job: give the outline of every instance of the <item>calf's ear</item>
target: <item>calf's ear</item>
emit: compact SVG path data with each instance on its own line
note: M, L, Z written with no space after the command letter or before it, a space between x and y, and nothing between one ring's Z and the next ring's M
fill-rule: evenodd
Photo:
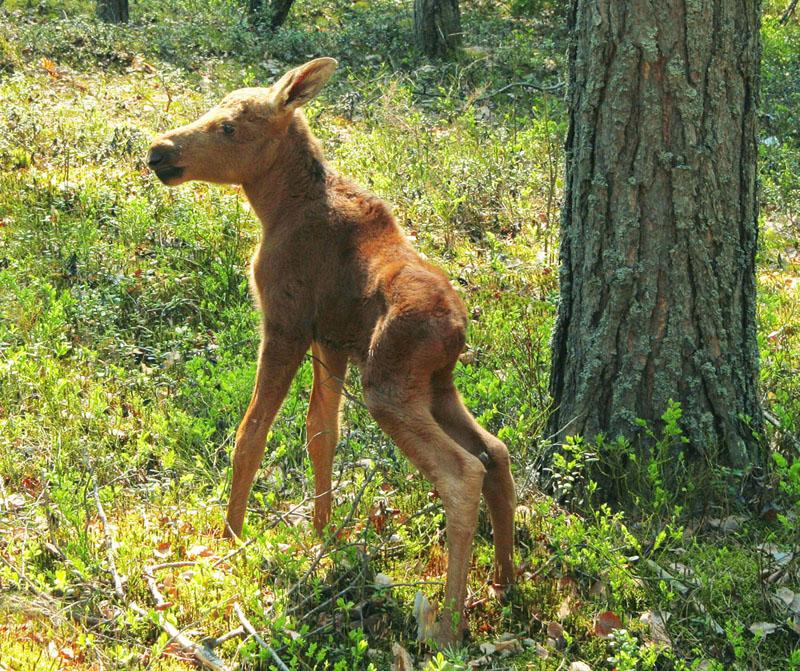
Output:
M339 63L334 59L327 57L315 59L289 71L273 86L277 103L288 111L293 110L313 99L319 92L332 75Z

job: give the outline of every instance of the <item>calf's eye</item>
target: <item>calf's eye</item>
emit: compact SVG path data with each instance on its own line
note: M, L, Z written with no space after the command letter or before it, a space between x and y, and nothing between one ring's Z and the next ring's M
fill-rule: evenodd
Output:
M227 136L231 136L234 134L235 130L234 126L231 124L227 123L223 123L222 125L222 129L223 133Z

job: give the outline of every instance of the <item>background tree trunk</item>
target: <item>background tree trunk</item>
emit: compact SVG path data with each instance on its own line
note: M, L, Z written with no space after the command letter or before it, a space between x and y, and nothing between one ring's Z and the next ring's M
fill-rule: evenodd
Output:
M287 18L294 1L295 0L272 0L271 7L271 28L274 30L282 26Z
M758 361L755 314L755 259L757 236L756 110L759 86L760 38L760 0L645 1L573 0L569 20L571 25L569 109L570 123L566 146L566 184L561 229L560 305L553 340L551 393L557 406L549 427L561 440L567 435L627 437L635 449L644 449L643 430L634 420L641 417L656 427L671 398L682 403L687 458L707 457L744 471L760 461L761 408L757 391Z
M445 57L451 55L461 44L461 28L459 4L458 0L414 0L414 21L416 38L421 49L429 56Z
M271 29L275 30L281 26L287 18L293 4L294 0L272 0L269 4L270 10L269 20ZM248 0L248 10L252 18L257 18L264 4L264 0Z
M97 0L97 15L101 20L114 23L128 23L129 17L128 0Z

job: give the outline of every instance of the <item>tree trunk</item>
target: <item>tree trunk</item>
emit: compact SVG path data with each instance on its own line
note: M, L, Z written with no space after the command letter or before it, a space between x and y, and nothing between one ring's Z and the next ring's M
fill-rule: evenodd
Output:
M278 29L286 20L293 4L294 0L271 0L270 5L270 16L269 14L270 27L273 31ZM248 0L248 10L251 18L257 19L260 12L263 6L263 0Z
M458 0L414 0L414 15L415 35L420 47L427 55L437 57L448 57L461 45L461 28L459 4Z
M745 472L761 462L762 413L757 390L758 364L755 313L755 258L757 239L756 109L758 100L760 49L760 0L663 0L659 1L573 0L570 15L569 130L566 145L566 185L561 227L560 300L553 342L551 392L556 408L549 428L561 441L568 435L627 437L633 450L648 450L646 436L637 419L644 419L656 430L670 399L682 403L685 459L704 458Z
M281 26L287 18L294 0L272 0L271 7L271 27L274 31Z
M97 15L101 20L113 23L127 23L129 18L128 0L97 0Z

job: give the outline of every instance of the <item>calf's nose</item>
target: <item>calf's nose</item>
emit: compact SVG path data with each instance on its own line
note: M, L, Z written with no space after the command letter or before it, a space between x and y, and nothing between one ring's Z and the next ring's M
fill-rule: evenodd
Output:
M154 169L168 165L173 162L177 154L177 148L171 143L159 143L151 146L147 156L147 163L150 168Z
M149 150L147 158L147 163L150 168L155 168L164 163L166 158L167 152L162 148L158 147L154 147Z

